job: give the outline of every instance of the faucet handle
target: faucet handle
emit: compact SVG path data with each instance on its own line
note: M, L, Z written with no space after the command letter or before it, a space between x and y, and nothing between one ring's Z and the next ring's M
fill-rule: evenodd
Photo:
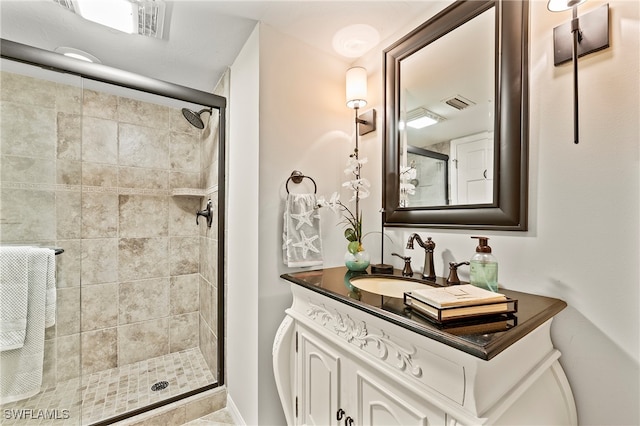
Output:
M433 251L435 249L436 245L436 244L432 239L432 237L427 237L427 241L423 244L425 244L425 250L429 251Z
M458 285L460 284L460 280L457 274L457 268L462 265L467 265L471 264L467 261L458 263L452 262L450 262L449 265L450 272L446 282L450 285Z
M404 266L402 273L403 276L407 276L408 277L413 276L413 273L411 265L411 257L408 257L402 256L397 253L392 253L393 256L396 256L404 260L405 263Z
M201 216L205 217L207 222L207 226L210 228L212 226L213 214L213 207L211 199L209 199L207 203L206 208L201 211L196 211L196 225L198 225L198 218Z

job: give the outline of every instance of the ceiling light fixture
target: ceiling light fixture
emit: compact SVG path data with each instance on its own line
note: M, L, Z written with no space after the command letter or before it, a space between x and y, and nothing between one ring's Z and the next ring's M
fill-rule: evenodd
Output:
M410 111L406 114L406 125L415 129L419 129L427 127L436 124L445 120L445 118L438 115L424 108L420 107Z
M138 34L162 39L165 11L165 3L160 0L152 0L140 2L124 0L52 0L72 12L77 14L86 19L119 31L131 34Z
M334 50L341 55L350 58L359 58L379 43L380 39L379 32L374 28L365 24L355 24L343 28L335 33L332 42Z
M127 0L112 0L108 2L89 0L75 0L78 12L83 18L129 34L137 33L137 5Z
M72 58L82 60L87 62L96 63L100 64L101 62L98 58L84 51L77 49L69 47L58 47L54 49L54 52L59 53Z

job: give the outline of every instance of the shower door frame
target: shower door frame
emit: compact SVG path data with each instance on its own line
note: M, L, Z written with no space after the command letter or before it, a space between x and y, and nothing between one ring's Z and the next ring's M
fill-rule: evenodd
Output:
M12 41L0 38L0 56L6 59L29 64L54 71L66 73L101 82L214 108L219 111L218 176L218 210L217 214L218 232L217 282L224 287L218 292L217 315L217 372L216 382L201 388L178 395L94 424L94 426L119 421L211 389L224 385L225 351L225 290L225 231L226 191L225 179L226 157L226 117L227 99L221 96L111 67L70 58L60 54Z

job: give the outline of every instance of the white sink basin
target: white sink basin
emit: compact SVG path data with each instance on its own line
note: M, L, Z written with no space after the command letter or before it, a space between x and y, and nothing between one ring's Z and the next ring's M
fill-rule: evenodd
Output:
M404 292L432 287L427 284L406 279L402 279L395 277L366 277L359 276L351 279L350 283L354 286L362 290L379 295L399 298L403 298Z

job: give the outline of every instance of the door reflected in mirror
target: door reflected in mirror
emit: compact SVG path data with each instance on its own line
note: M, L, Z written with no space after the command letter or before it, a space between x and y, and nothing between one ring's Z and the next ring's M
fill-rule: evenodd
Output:
M494 202L494 164L495 142L493 136L495 117L495 8L491 8L399 61L402 78L400 82L400 167L401 171L399 207L422 207L477 204L490 204Z

